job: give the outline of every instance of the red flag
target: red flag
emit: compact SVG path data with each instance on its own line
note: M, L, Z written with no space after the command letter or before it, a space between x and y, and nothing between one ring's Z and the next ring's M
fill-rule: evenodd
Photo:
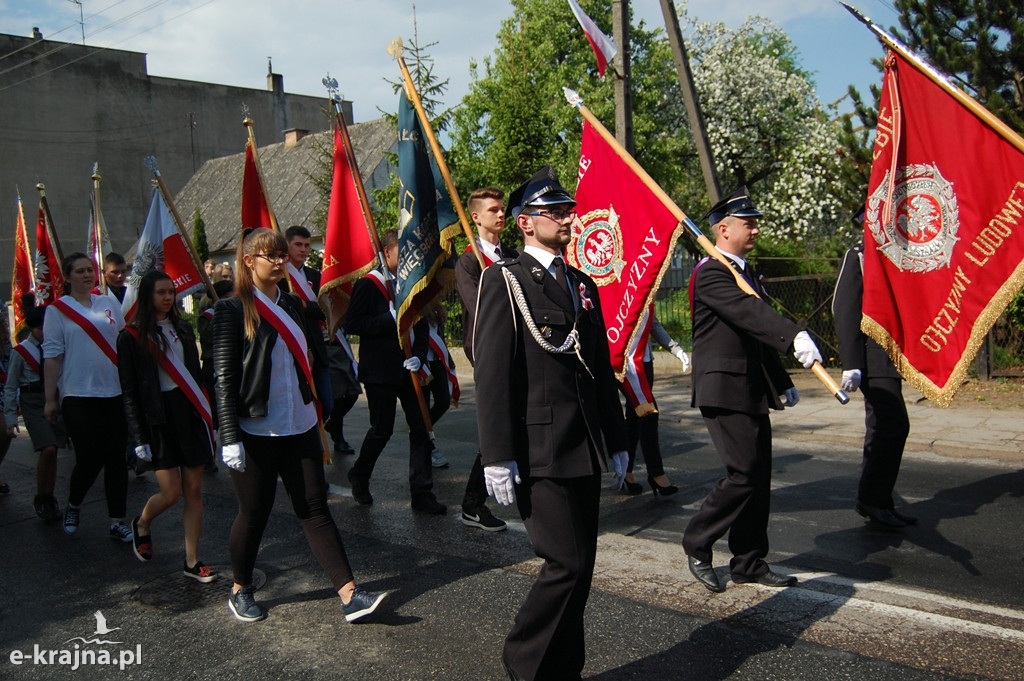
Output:
M668 209L589 124L584 123L576 198L578 218L573 222L573 239L567 247L566 256L571 264L592 277L600 288L600 300L607 332L612 366L619 380L623 379L627 350L646 327L638 322L651 304L681 230L679 223Z
M330 333L335 333L347 310L354 281L369 272L378 260L367 227L367 220L363 214L356 183L360 181L354 155L344 146L340 128L336 126L334 138L332 186L325 233L321 289L319 293L320 302L329 312Z
M1024 142L1001 134L980 116L987 111L966 106L947 84L941 85L894 51L887 58L865 217L863 330L885 347L902 375L928 398L946 407L966 376L970 364L990 328L1024 283L1024 238L1014 232L1024 228Z
M12 343L16 341L18 335L25 327L25 311L23 303L23 296L34 292L35 286L32 266L32 262L22 202L19 194L17 202L16 228L14 243L14 265L11 286L11 301L14 323L12 330Z
M147 220L137 246L135 260L122 304L122 309L126 321L130 320L136 308L139 286L142 276L153 270L163 270L173 279L177 301L188 295L205 289L201 271L176 224L160 189L154 188Z
M251 135L246 145L246 151L242 191L241 220L243 230L251 228L267 228L278 229L276 219L271 209L264 189L264 185L258 163L255 140Z
M61 269L63 258L59 242L53 229L45 196L41 192L38 214L36 237L35 268L35 282L36 306L45 306L51 304L64 293L64 277Z
M586 14L575 0L568 0L571 10L583 29L597 59L599 75L603 78L608 63L612 60L618 49L612 39L602 32L595 22Z

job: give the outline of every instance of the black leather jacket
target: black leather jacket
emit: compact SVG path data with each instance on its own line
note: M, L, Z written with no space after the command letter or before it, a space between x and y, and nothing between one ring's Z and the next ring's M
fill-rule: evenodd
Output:
M266 320L261 320L255 338L251 340L245 337L241 299L236 296L220 300L216 303L213 324L213 346L214 378L220 445L232 444L240 441L238 417L261 417L267 415L270 389L271 352L279 337L277 332ZM278 303L296 322L300 328L306 329L302 314L301 300L293 294L282 292ZM312 392L301 369L296 364L299 386L304 403L312 402Z
M151 353L141 348L136 338L126 330L122 330L117 338L118 368L129 438L133 446L153 443L150 427L167 424L160 386L157 361ZM199 357L195 336L190 325L182 320L174 327L180 338L184 351L184 363L195 380L200 383Z

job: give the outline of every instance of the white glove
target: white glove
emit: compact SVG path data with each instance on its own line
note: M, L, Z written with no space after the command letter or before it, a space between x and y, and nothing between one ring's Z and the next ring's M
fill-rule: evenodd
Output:
M856 392L860 386L862 378L862 372L858 369L843 371L841 383L841 389L846 392Z
M418 372L422 366L422 362L418 357L414 355L406 359L403 363L403 367L407 370L411 372Z
M613 479L612 488L616 490L620 490L624 484L628 466L628 452L624 450L612 454L613 474Z
M795 357L804 368L811 368L815 361L821 362L822 358L820 352L808 333L805 331L800 331L795 337L793 343Z
M690 355L683 350L682 347L677 345L672 350L672 354L680 360L683 366L683 374L687 375L691 373L692 368Z
M226 466L234 470L241 472L245 472L245 450L242 442L238 442L224 445L222 449L221 457Z
M134 453L138 459L147 462L152 462L152 452L150 444L144 444L134 447Z
M798 389L794 387L786 390L783 395L783 407L794 407L800 400Z
M514 460L508 460L484 467L485 485L488 495L493 496L500 505L507 506L515 502L515 494L514 483L522 483L517 464Z

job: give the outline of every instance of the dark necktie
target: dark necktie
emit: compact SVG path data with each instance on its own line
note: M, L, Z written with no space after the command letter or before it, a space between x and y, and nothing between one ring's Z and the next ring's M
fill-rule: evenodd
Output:
M566 274L564 262L561 257L556 257L553 261L555 272L554 276L556 284L567 300L563 301L563 305L567 302L570 308L573 307Z

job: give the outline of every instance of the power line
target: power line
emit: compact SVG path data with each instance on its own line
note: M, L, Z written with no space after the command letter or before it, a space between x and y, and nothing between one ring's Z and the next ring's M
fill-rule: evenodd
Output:
M82 60L99 54L129 40L180 18L216 1L217 0L205 0L207 1L147 28L141 30L122 39L104 47L98 47L88 53L33 76L0 88L0 93L49 74ZM154 5L165 3L170 0L159 0ZM0 76L15 69L11 68L5 71L0 72ZM62 49L72 44L65 44Z

